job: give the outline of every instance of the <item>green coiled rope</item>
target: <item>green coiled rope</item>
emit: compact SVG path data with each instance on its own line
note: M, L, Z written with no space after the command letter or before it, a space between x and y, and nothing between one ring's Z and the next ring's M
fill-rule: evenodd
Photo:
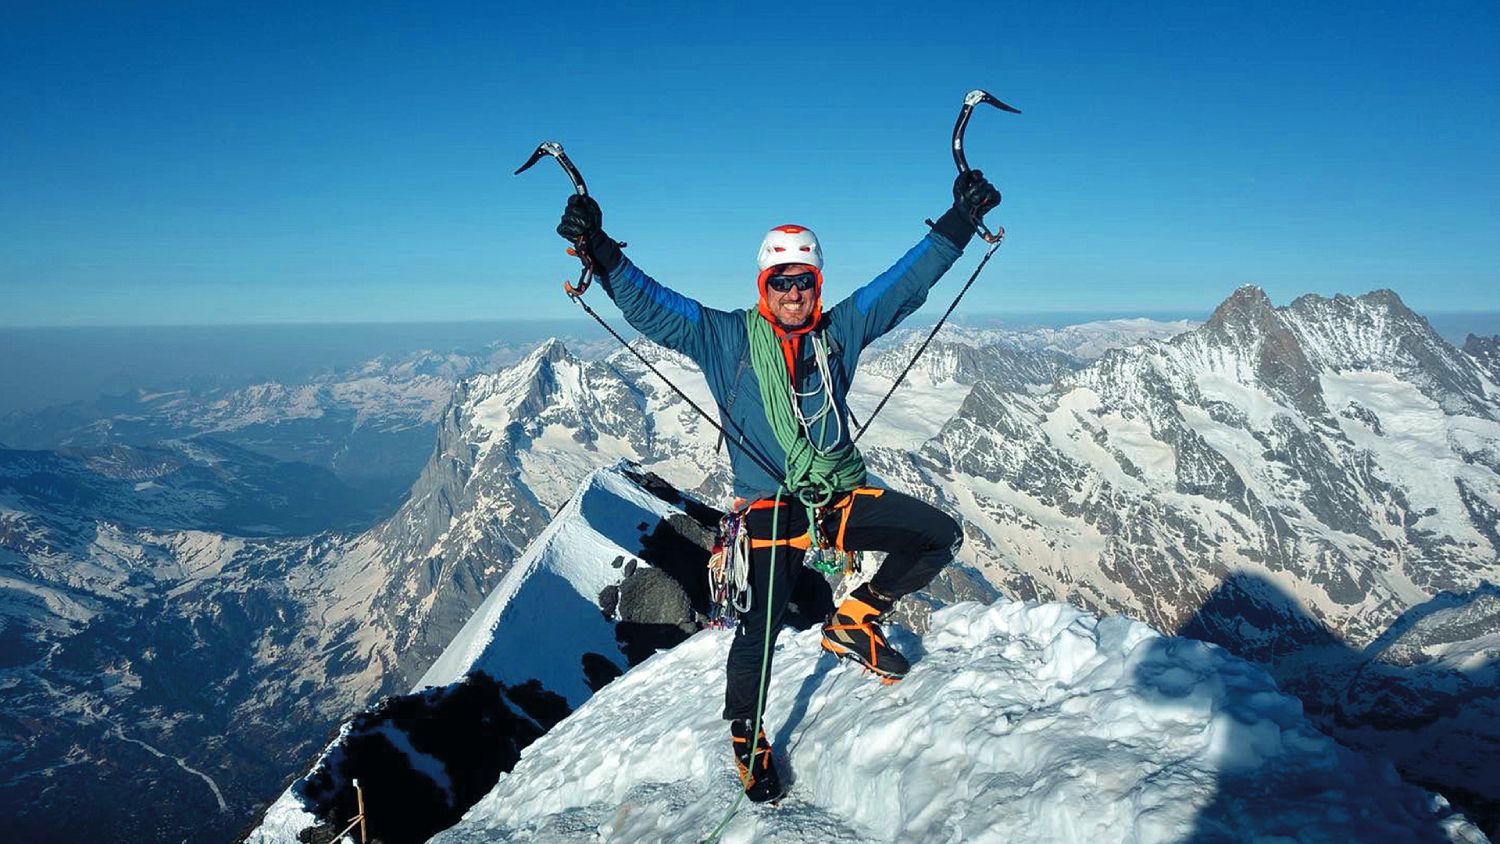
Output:
M837 493L850 491L865 484L868 475L862 456L852 442L823 446L829 438L827 414L820 420L817 432L806 430L792 403L796 400L773 327L755 309L745 313L751 362L759 384L760 394L769 424L785 455L783 485L807 507L813 548L818 548L816 508L829 504ZM832 390L825 378L824 391ZM810 337L811 342L820 342L820 338Z

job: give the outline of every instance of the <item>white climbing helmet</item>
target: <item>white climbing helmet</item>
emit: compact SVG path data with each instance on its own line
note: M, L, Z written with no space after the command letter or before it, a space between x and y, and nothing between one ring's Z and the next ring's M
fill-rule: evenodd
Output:
M771 267L788 264L807 264L821 271L823 264L821 248L816 236L812 231L801 226L789 224L772 228L766 235L760 247L758 258L758 267L762 274Z

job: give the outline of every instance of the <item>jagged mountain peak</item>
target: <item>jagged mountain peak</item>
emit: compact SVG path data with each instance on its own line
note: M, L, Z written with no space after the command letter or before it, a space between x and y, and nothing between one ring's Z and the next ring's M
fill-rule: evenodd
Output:
M1484 385L1486 374L1481 366L1443 339L1424 317L1412 311L1393 290L1380 289L1355 297L1340 294L1330 298L1309 294L1298 298L1282 312L1287 325L1295 332L1311 360L1321 369L1334 372L1365 371L1386 372L1410 382L1447 411L1500 419L1500 406Z
M1254 342L1268 334L1285 330L1275 307L1263 289L1254 285L1245 285L1238 288L1218 306L1198 332L1214 336L1229 342L1240 343Z
M549 362L556 362L573 357L562 339L554 336L548 338L541 343L527 356L527 360L545 360Z
M1070 566L1101 564L1112 569L1096 606L1133 611L1167 628L1180 622L1180 601L1164 602L1143 588L1127 604L1109 593L1117 582L1173 581L1183 576L1160 560L1180 558L1180 569L1209 571L1217 579L1229 557L1243 555L1244 564L1294 572L1323 592L1313 603L1350 639L1374 637L1405 603L1421 598L1401 577L1431 589L1465 587L1491 569L1500 539L1492 525L1496 429L1478 382L1467 393L1462 377L1477 370L1472 358L1437 343L1418 343L1426 323L1402 318L1398 300L1380 292L1362 297L1306 297L1295 307L1273 308L1262 290L1246 287L1229 298L1209 323L1184 334L1111 352L1039 396L977 388L922 455L952 478L942 483L975 524L990 524L995 545L978 553L1026 570L1027 576L1006 582L1020 593L1092 599L1071 569L1044 588L1050 565L1010 560L1050 559L1065 544ZM1395 561L1391 542L1421 546ZM1193 551L1199 531L1217 537L1212 544ZM1420 460L1408 449L1415 440L1423 441ZM967 482L968 477L996 483L993 489ZM1048 526L1065 520L1070 527L1053 532ZM1449 416L1455 406L1469 418Z
M1326 373L1385 372L1411 383L1447 411L1500 419L1500 403L1485 385L1486 374L1483 362L1467 356L1443 340L1424 317L1412 311L1393 290L1379 289L1356 296L1305 294L1284 307L1275 307L1263 289L1250 285L1239 288L1220 304L1203 327L1169 341L1221 367L1225 361L1242 360L1249 370L1260 385L1309 417L1322 417L1335 408L1323 408L1321 377Z
M1405 304L1399 295L1395 291L1388 288L1380 288L1361 295L1357 299L1362 302L1388 308L1394 311L1398 311L1405 315L1417 316Z
M1204 326L1168 341L1201 361L1192 367L1234 370L1236 378L1254 380L1267 391L1308 416L1321 416L1325 414L1315 367L1297 334L1285 319L1285 309L1277 309L1261 287L1246 284L1233 292L1214 312Z
M598 391L590 376L598 374L585 362L572 355L563 341L554 337L543 342L518 363L498 372L477 375L462 381L455 393L449 410L461 417L464 436L484 442L505 434L506 428L514 422L533 421L551 406L561 403L574 410L592 405L591 397Z
M1257 285L1245 284L1235 289L1215 310L1208 321L1210 323L1221 323L1250 316L1257 316L1274 312L1275 308L1265 290Z

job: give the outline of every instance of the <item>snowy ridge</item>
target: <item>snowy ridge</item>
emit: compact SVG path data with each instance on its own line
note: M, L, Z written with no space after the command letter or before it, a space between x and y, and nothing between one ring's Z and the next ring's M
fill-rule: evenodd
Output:
M305 775L282 793L247 840L254 842L291 841L321 821L315 814L346 809L350 777L359 777L374 790L433 789L442 797L441 806L405 806L404 829L392 829L388 818L376 827L381 835L403 840L421 828L429 834L450 824L515 761L515 753L629 667L635 632L622 622L642 622L638 610L656 611L650 621L665 621L659 610L684 596L682 588L661 584L661 572L651 565L667 547L697 584L709 551L703 548L696 569L683 546L671 543L704 526L685 511L696 506L679 498L658 478L640 472L638 465L623 462L594 471L490 593L409 695L390 696L345 724ZM599 603L607 588L634 596L605 614ZM669 647L697 628L691 625L673 638L652 637L655 647ZM489 780L475 791L480 771L488 771ZM452 747L481 749L455 756ZM380 762L369 764L372 741ZM469 793L458 803L455 791Z
M1141 317L1086 321L1058 327L987 327L948 322L938 332L934 342L958 344L978 348L1001 345L1016 349L1054 352L1088 361L1096 359L1111 349L1128 347L1148 340L1163 340L1195 328L1199 323L1189 319L1165 321ZM928 327L901 328L874 343L871 349L880 350L913 343L930 332ZM1024 323L1025 314L1014 318Z
M1056 328L1038 328L1017 332L1012 341L1024 348L1057 350L1078 358L1091 361L1099 358L1112 349L1123 348L1152 340L1164 340L1196 328L1200 324L1191 320L1162 321L1145 318L1126 318L1095 321Z
M782 765L795 780L781 808L746 807L731 822L722 839L729 842L980 841L1161 841L1279 836L1299 840L1484 842L1484 836L1435 797L1403 783L1393 769L1345 750L1307 725L1297 701L1278 693L1266 674L1208 644L1161 636L1144 625L1118 617L1100 620L1066 605L1007 602L988 607L966 604L938 611L925 638L902 637L898 644L920 657L907 680L884 688L820 651L817 630L782 636L766 719ZM519 764L453 828L434 838L439 842L514 840L644 841L693 840L714 829L738 790L717 700L730 633L711 630L635 668L526 750Z
M418 683L416 688L454 684L471 671L480 670L509 685L537 678L548 690L561 694L575 707L592 695L579 665L579 653L619 654L612 624L601 616L596 598L620 576L606 562L621 555L633 556L641 538L640 523L654 524L677 510L621 476L617 468L596 471L511 569Z

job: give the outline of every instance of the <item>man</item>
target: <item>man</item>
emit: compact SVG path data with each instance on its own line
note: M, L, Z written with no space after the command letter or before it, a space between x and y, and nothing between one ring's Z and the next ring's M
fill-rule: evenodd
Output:
M1000 193L977 171L966 171L953 183L954 205L935 222L931 231L888 270L825 312L822 307L822 250L813 232L795 225L778 226L767 234L759 251L758 302L752 310L714 310L663 286L632 264L603 230L600 208L590 196L571 196L557 232L587 252L606 291L633 327L655 342L686 354L701 367L728 434L735 495L751 540L751 607L742 617L728 655L724 716L730 723L736 759L748 795L755 801L778 798L781 790L764 730L754 730L763 709L772 647L791 598L806 612L807 579L800 576L802 559L813 542L847 551L884 551L887 555L877 572L836 608L823 627L823 648L862 665L886 683L901 680L910 664L886 642L878 621L897 599L927 585L956 552L963 535L955 520L929 504L900 493L867 486L863 462L852 443L845 397L861 352L925 302L928 291L960 256L984 214L1000 203Z

